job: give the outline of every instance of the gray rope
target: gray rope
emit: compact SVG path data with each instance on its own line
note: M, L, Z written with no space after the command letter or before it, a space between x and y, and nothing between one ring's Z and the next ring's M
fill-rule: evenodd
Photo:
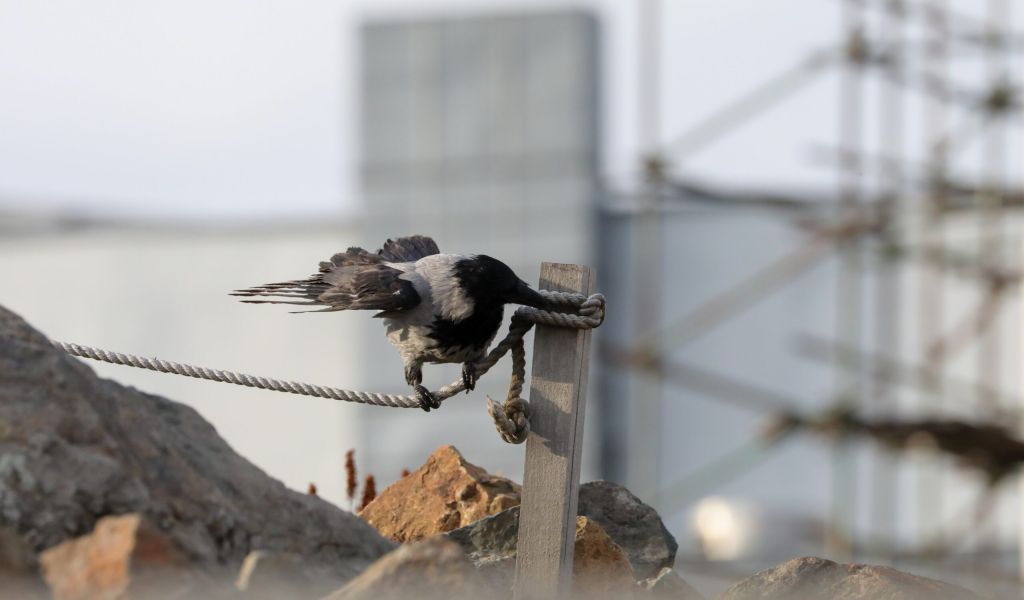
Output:
M520 397L525 379L525 352L523 338L534 324L581 329L597 328L603 321L605 301L602 294L587 295L539 290L550 306L550 310L520 307L513 315L508 334L476 366L479 377L485 374L511 349L513 356L513 371L508 393L504 405L499 405L488 397L488 409L502 438L511 443L521 443L529 432L528 403ZM348 390L325 386L269 378L110 351L83 345L51 340L53 345L74 356L115 364L208 380L256 388L370 405L406 408L420 408L419 400L414 396ZM434 395L440 402L466 390L461 378L437 390ZM575 314L561 310L574 310Z
M513 364L512 375L505 401L501 404L488 397L488 411L500 436L508 443L519 444L525 441L530 430L529 411L529 403L521 397L525 379L525 348L522 334L515 339L511 348ZM571 314L541 310L529 307L520 307L513 316L513 323L510 329L510 335L518 322L525 323L524 333L536 323L553 326L584 328L596 328L602 324L604 316L605 299L600 293L587 297L577 294L557 292L544 292L549 305L575 308L578 314Z

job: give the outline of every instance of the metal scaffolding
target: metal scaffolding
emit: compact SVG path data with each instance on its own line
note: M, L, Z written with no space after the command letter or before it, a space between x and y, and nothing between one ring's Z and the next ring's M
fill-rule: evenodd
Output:
M645 0L640 54L643 174L634 191L613 189L607 211L631 220L636 241L630 261L639 282L634 339L601 348L602 360L647 382L630 388L631 430L629 451L638 453L629 465L658 465L659 442L651 439L662 397L679 389L774 416L776 427L677 482L660 482L659 492L647 494L674 508L707 493L755 465L796 430L828 435L834 445L832 505L826 545L832 554L882 559L969 556L977 574L977 557L1000 549L998 535L983 525L997 509L999 495L1024 505L999 476L980 486L968 511L969 535L963 533L963 511L950 491L951 466L938 458L903 458L912 448L931 447L930 457L957 457L948 444L936 443L936 424L961 426L992 425L1015 441L1023 410L1019 378L1001 368L1012 346L1004 323L1007 303L1019 295L1018 234L1008 223L1023 204L1024 191L1014 188L1009 157L1014 131L1010 117L1021 113L1020 80L1012 70L1013 60L1024 48L1021 35L1013 31L1009 0L988 0L984 17L953 13L946 0L839 0L839 44L816 51L722 107L691 129L660 144L660 78L669 76L658 57L657 0ZM799 352L818 362L824 357L834 372L835 390L821 401L821 414L809 421L794 399L744 382L742 374L711 371L672 357L670 353L741 314L826 260L837 264L834 339L803 340ZM743 127L750 119L794 96L822 74L839 69L837 149L816 149L817 164L837 170L838 188L798 193L775 189L730 189L703 181L679 165L717 139ZM769 211L806 232L804 244L682 314L661 318L659 276L670 266L659 263L661 233L657 216L682 205ZM858 427L866 418L877 428L920 428L913 444L884 444ZM985 73L983 84L967 85L952 78L956 59L980 59ZM867 493L861 487L864 477L854 466L853 439L874 440ZM913 544L898 543L899 507L907 501L913 506ZM1024 516L1014 550L1021 563L1018 573L1003 573L1012 580L1024 576ZM964 170L971 144L980 143L979 167ZM900 472L913 471L910 497L902 491ZM950 367L963 370L964 360L974 364L967 382ZM866 90L876 88L875 110L867 110ZM873 132L881 151L864 142ZM912 130L924 148L915 154Z

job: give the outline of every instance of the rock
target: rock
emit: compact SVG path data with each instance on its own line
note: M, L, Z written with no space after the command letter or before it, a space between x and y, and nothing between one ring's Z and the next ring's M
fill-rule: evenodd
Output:
M597 523L584 516L578 516L576 522L574 559L573 568L574 575L573 594L583 598L624 598L631 595L635 586L636 578L627 555Z
M310 568L300 554L286 552L253 551L245 558L234 586L243 593L246 600L259 599L275 600L281 598L319 598L338 588L338 582L329 569L322 566L318 568Z
M487 585L467 559L458 545L444 537L436 537L403 546L380 559L338 591L328 596L323 600L396 600L415 597L419 600L449 600L453 598L482 598L491 597L494 591Z
M37 560L34 552L16 532L9 528L0 527L0 574L6 575L33 572L37 570Z
M623 486L605 481L584 483L580 488L578 514L586 516L600 525L605 532L625 551L638 577L644 579L656 577L665 567L673 567L678 546L674 538L666 528L656 510L644 503Z
M627 556L601 528L595 521L579 516L576 523L574 559L574 589L583 595L612 596L629 596L635 585L635 576ZM481 520L447 534L448 538L458 543L476 567L499 587L505 590L510 589L513 582L519 512L519 507L515 507Z
M194 577L189 575L185 558L176 547L175 543L156 528L147 523L137 514L101 518L92 533L63 542L43 552L39 557L44 577L55 600L78 600L116 598L126 595L130 586L135 590L144 590L148 596L158 590L163 594L180 596L197 585Z
M467 462L453 446L446 445L435 451L419 469L396 482L384 490L360 512L359 516L375 527L382 535L398 542L414 541L456 529L519 504L520 498L520 486L510 480L489 474L483 469Z
M36 553L92 531L99 517L136 512L160 530L191 565L230 569L231 580L249 551L291 552L303 556L306 565L331 569L339 585L395 546L362 520L317 498L290 490L235 453L194 409L99 378L86 365L50 345L47 339L9 311L0 307L0 526L13 530Z
M840 564L820 558L805 557L795 559L758 573L734 585L721 595L719 600L789 600L793 598L804 600L978 600L979 596L965 589L938 581L915 576L886 567L857 564Z
M643 580L639 584L639 588L646 594L637 594L637 598L649 598L653 600L705 600L703 596L680 576L674 569L666 567L662 569L656 577Z
M515 561L518 529L519 506L502 511L495 515L477 521L467 526L447 533L447 537L458 543L480 573L497 588L507 593L511 591L514 580Z
M34 552L22 538L12 529L0 527L0 598L49 598L50 594L38 571L38 563Z
M359 514L387 537L399 542L405 542L455 530L519 504L520 487L510 480L494 476L469 462L452 446L443 446L433 453L421 468L388 487ZM674 566L677 543L665 527L658 513L620 485L609 482L599 481L583 484L580 489L578 513L596 522L625 551L636 574L641 578L655 577L664 568Z
M517 544L518 526L520 508L517 506L472 523L467 526L448 532L446 536L460 545L469 558L475 563L500 560L515 557Z

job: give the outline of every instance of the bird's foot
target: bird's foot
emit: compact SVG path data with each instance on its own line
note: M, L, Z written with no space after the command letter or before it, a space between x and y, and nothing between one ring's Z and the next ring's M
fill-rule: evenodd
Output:
M467 392L474 390L478 377L477 367L475 362L465 362L462 366L462 381Z
M422 408L425 412L429 412L431 408L436 409L440 408L441 404L439 400L425 387L418 384L414 386L414 390L419 401L420 408Z

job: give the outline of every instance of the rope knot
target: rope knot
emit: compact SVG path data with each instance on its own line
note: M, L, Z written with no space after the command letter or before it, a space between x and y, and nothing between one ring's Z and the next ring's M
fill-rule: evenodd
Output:
M518 397L507 399L502 406L488 396L488 411L500 436L506 443L519 444L525 441L530 430L529 413L529 403L525 400Z
M599 327L603 323L605 315L606 300L603 294L596 293L589 296L585 301L580 304L578 311L580 315L589 318L592 323L591 328Z

